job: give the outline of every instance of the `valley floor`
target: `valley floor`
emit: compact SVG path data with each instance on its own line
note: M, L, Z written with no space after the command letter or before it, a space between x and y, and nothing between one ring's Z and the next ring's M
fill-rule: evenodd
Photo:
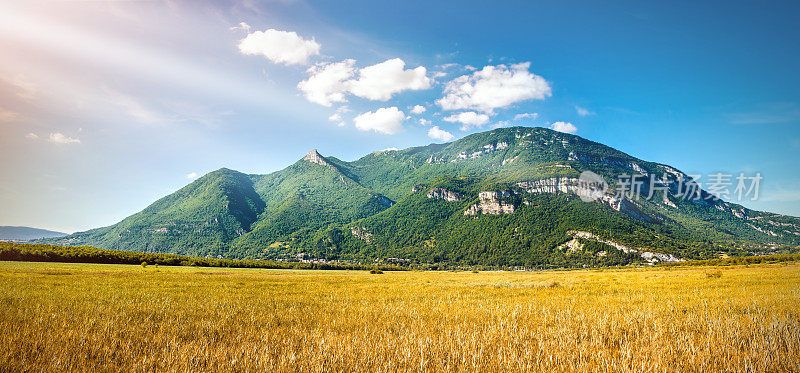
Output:
M800 266L796 263L744 267L658 268L533 272L389 272L374 275L363 271L306 271L85 264L0 262L0 371L107 370L139 371L166 370L191 371L542 371L800 371Z

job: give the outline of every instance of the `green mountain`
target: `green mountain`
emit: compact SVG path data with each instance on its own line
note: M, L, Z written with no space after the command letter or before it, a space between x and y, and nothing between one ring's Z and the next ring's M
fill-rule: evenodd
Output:
M596 142L542 128L512 127L474 134L451 143L372 153L350 163L312 151L288 168L266 175L247 175L225 169L212 172L115 225L46 241L64 244L91 244L100 248L258 259L284 259L309 258L366 262L381 261L435 265L592 266L711 258L719 256L795 250L800 241L800 218L755 211L717 199L702 189L697 190L698 201L681 197L692 179L671 166L641 160ZM634 183L626 184L618 175L643 175ZM620 196L620 187L637 190Z
M28 227L14 226L0 226L0 241L24 241L36 239L62 237L68 234L59 232L42 229Z

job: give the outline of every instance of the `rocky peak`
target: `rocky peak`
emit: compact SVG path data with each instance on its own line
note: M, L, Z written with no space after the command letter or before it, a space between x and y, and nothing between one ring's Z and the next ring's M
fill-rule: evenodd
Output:
M330 163L321 155L320 155L316 149L315 149L308 152L303 159L304 160L321 165L330 166Z

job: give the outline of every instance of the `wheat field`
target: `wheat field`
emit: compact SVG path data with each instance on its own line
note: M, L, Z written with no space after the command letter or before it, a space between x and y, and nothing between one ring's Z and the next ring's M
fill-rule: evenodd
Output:
M398 272L257 270L56 263L0 262L0 347L0 371L311 371L638 371L800 371L800 267L797 263L748 267L597 270L533 272Z

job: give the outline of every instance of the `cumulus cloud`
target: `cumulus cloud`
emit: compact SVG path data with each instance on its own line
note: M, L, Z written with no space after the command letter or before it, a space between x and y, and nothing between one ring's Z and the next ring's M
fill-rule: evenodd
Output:
M491 114L495 109L507 107L515 103L531 99L541 100L552 95L551 88L545 79L528 71L530 62L508 65L487 66L469 75L463 75L447 83L444 90L445 96L436 101L444 110L476 110Z
M324 64L319 64L310 68L308 71L311 75L309 78L299 83L298 87L309 101L326 106L330 106L335 102L346 102L347 82L355 73L355 60L348 59L340 62Z
M373 112L369 111L361 114L354 118L353 121L356 128L362 131L372 130L384 134L395 134L403 130L402 122L406 118L405 114L396 107L388 107L386 108L381 108Z
M594 114L593 112L587 109L576 105L575 108L576 111L579 116L586 116Z
M414 69L404 69L405 63L400 58L394 58L378 64L359 69L355 67L355 60L349 59L340 62L319 64L309 69L309 78L299 83L298 87L309 101L330 107L333 102L347 102L346 94L350 94L370 100L384 101L388 100L395 94L407 90L417 90L430 88L431 81L426 75L426 68L421 66Z
M411 110L412 113L415 114L421 114L425 112L426 110L426 108L424 106L420 105L415 105Z
M455 137L451 133L441 129L437 126L433 126L428 132L428 136L432 139L444 142L447 142L453 139Z
M245 38L241 40L238 46L241 53L248 55L262 55L274 63L279 63L287 65L303 64L307 64L310 56L319 55L320 44L313 39L309 40L304 39L294 32L281 31L273 29L269 29L265 31L258 31L248 34Z
M550 128L556 131L573 134L577 132L577 127L572 124L573 123L560 121L559 122L551 123Z
M55 132L57 133L50 133L48 140L48 141L52 143L61 144L80 143L80 139L76 138L69 137L59 132Z
M194 172L191 172L186 175L187 180L188 179L194 179L198 177L198 174Z
M430 125L431 123L431 121L424 118L420 118L419 121L420 124L424 126Z
M349 90L353 95L371 100L385 101L390 99L393 94L406 90L418 90L430 88L431 81L426 75L427 71L425 67L421 66L414 69L405 69L405 62L399 58L395 58L377 64L360 69L358 78L349 82Z
M538 113L519 113L521 114L516 114L513 119L515 121L517 121L523 119L534 119L538 117Z
M484 114L480 114L475 112L463 112L449 116L444 118L445 121L450 122L457 122L462 123L461 130L467 130L471 127L479 127L489 122L490 119L488 115Z

